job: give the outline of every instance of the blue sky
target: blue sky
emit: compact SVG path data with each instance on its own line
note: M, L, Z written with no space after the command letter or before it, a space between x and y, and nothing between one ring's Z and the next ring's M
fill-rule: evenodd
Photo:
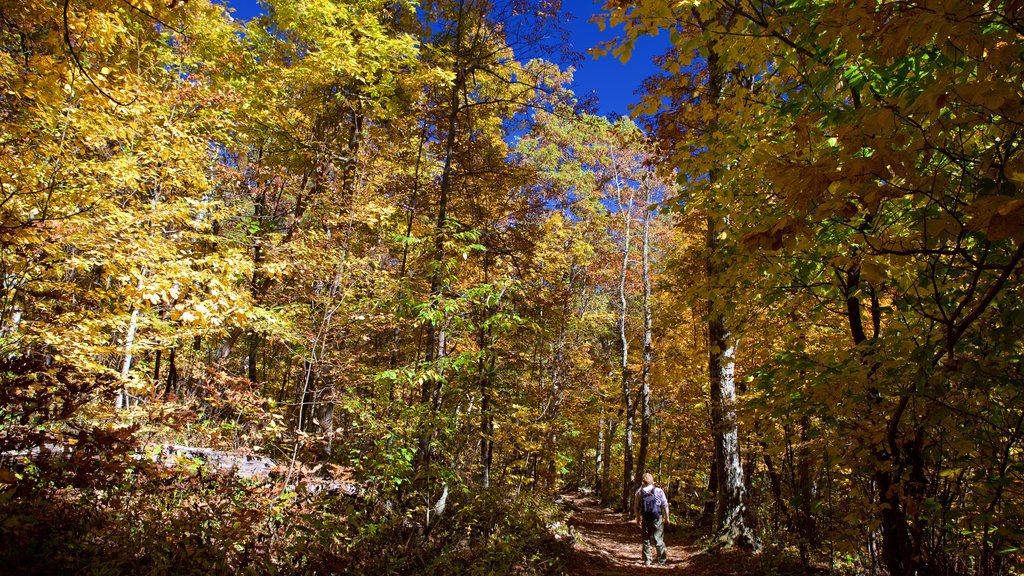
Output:
M668 45L668 34L663 34L655 38L642 38L638 43L628 64L622 64L616 57L609 55L595 59L589 56L579 64L575 77L577 86L576 91L580 96L594 90L599 98L601 113L608 114L615 112L624 115L628 113L627 106L639 99L633 93L639 89L643 80L658 71L651 61L652 57L664 52ZM618 34L613 30L599 31L596 24L589 22L592 13L600 11L600 3L594 3L590 0L563 0L563 10L569 10L576 18L568 24L573 34L573 41L577 50L584 51L603 41L612 39Z
M639 89L643 80L657 71L651 61L652 57L664 51L668 43L667 34L654 38L643 38L636 47L629 63L623 64L616 58L610 55L595 59L589 56L577 65L575 90L580 97L595 93L599 102L599 111L603 114L628 114L628 105L639 100L633 93ZM563 0L562 10L573 14L574 18L567 23L575 49L582 52L604 41L615 37L615 30L599 31L597 25L589 21L592 14L600 11L600 5L588 0ZM246 21L262 11L256 0L220 0L235 10L234 17Z

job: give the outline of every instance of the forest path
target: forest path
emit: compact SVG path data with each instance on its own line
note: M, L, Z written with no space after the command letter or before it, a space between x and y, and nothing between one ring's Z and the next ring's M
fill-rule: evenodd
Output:
M641 560L641 534L635 523L626 521L621 514L601 506L596 498L575 494L564 496L573 511L569 523L580 537L569 564L571 574L575 576L623 576L648 574L652 576L727 576L754 575L759 573L757 562L748 554L735 550L707 552L691 535L681 530L667 530L665 536L669 559L664 566L643 566Z

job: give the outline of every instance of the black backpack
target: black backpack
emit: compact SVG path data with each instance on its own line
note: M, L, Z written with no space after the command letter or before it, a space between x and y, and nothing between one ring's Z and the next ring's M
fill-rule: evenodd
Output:
M652 521L661 516L661 500L657 494L657 489L653 488L648 492L641 490L641 498L640 507L641 513L644 518Z

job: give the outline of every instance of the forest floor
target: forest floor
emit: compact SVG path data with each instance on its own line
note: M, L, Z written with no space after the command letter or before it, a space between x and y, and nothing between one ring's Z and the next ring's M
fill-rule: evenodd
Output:
M668 562L663 566L643 566L641 559L641 532L634 522L625 520L622 514L602 507L596 498L575 494L564 496L572 513L569 523L579 537L569 562L570 574L577 576L623 576L647 574L655 576L746 576L761 574L766 572L756 556L739 550L707 550L692 532L676 527L666 530L665 539L668 550Z

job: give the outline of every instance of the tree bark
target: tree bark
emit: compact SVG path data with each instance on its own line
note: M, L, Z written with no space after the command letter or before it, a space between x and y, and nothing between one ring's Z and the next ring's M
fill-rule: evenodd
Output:
M635 409L635 402L633 401L628 363L627 312L626 289L626 280L631 242L631 227L632 193L626 206L623 206L622 189L614 152L610 151L612 159L613 179L616 190L618 208L623 214L624 225L623 232L623 251L619 287L619 324L621 387L623 399L624 433L623 460L623 472L620 503L621 510L627 514L631 509L631 499L635 489L633 474L633 441L632 437Z
M716 529L726 544L744 548L756 548L757 540L747 521L746 492L739 448L739 437L735 411L735 343L725 324L723 314L713 311L709 324L709 372L711 380L711 403L716 453L719 457L716 463L719 480L715 521Z
M485 305L481 311L479 334L479 346L480 350L479 369L481 396L480 451L481 475L481 484L484 489L489 487L493 453L493 417L491 405L491 375L493 374L495 358L491 349L492 339L491 327L484 327L488 318L494 314L493 306ZM489 253L485 252L483 269L484 275L484 284L489 283Z
M721 541L727 545L745 548L758 548L759 542L747 520L746 493L739 450L739 436L735 410L735 357L736 343L727 326L723 304L716 302L718 280L727 273L722 261L720 233L727 227L727 218L715 214L719 208L713 205L707 219L706 247L708 252L706 270L711 298L708 303L708 366L711 402L711 412L718 485L715 525ZM709 96L716 111L723 97L726 78L716 47L712 44L708 49L708 82ZM708 179L713 183L717 180L719 169L712 169ZM717 128L717 119L713 119L708 129L713 133Z
M133 305L129 320L129 324L125 338L125 341L122 366L120 372L122 384L117 396L115 403L115 409L126 409L132 404L127 390L125 384L131 368L133 360L133 353L132 349L134 345L138 323L139 310L137 306ZM144 269L139 276L138 289L141 291L146 273Z
M716 443L711 466L709 470L708 479L705 492L706 494L698 524L701 528L712 528L714 521L719 488L718 462L722 459L718 454L718 447Z
M888 447L883 445L875 448L876 467L874 474L874 482L878 489L880 516L880 529L882 537L882 557L890 576L910 576L918 572L908 520L900 493L905 459L895 439L896 432L902 409L897 407L897 414L890 419L887 426L889 430ZM866 339L862 316L862 305L857 295L860 282L859 268L853 267L839 278L844 296L851 337L855 346L861 345Z
M426 127L420 133L416 160L413 175L413 180L408 201L405 232L402 247L402 253L398 276L400 294L399 303L392 334L392 347L389 359L389 368L394 369L398 368L400 357L400 344L402 328L404 323L400 321L402 312L402 300L407 292L404 283L407 271L410 240L412 233L417 204L423 155L426 142ZM395 384L393 381L389 384L388 393L389 402L393 403L395 399Z
M797 519L800 538L799 548L802 562L807 567L810 561L808 548L817 543L817 531L813 514L813 504L816 497L811 468L812 464L809 442L810 418L805 415L800 418L800 442L797 452L797 491L799 502Z
M258 384L257 361L260 339L259 333L254 332L249 335L249 348L247 356L247 374L248 380L254 384Z
M155 385L159 384L160 373L161 369L161 356L162 350L158 348L155 352L154 357L153 375L152 378Z
M618 424L617 420L609 415L605 420L605 430L606 430L603 449L603 459L605 463L602 476L602 482L601 499L603 504L608 505L612 500L611 469L610 471L611 455L611 450Z
M466 5L464 0L459 3L453 50L455 78L449 95L444 148L444 160L439 187L439 198L434 233L433 269L430 279L430 299L432 304L436 303L443 293L445 241L448 218L448 203L454 183L454 160L457 132L459 128L459 102L466 83L466 72L463 60L463 43ZM445 336L443 319L428 320L424 354L425 362L428 366L444 355ZM423 378L421 389L421 404L427 405L432 413L439 408L442 378ZM430 443L434 433L429 427L421 431L417 456L417 468L429 467L431 458Z
M163 396L166 399L169 394L176 388L177 384L176 352L176 346L172 346L170 351L169 364Z
M605 418L601 416L598 422L598 428L596 441L595 458L595 468L594 485L597 493L603 495L604 493L604 474L605 463L604 446L606 441L605 436Z
M649 207L652 201L650 188L645 183L642 253L643 311L643 353L640 394L641 427L636 476L640 479L645 474L650 440L651 411L650 404L650 377L653 355L652 345L651 286L649 258L650 246L650 221L651 213Z

